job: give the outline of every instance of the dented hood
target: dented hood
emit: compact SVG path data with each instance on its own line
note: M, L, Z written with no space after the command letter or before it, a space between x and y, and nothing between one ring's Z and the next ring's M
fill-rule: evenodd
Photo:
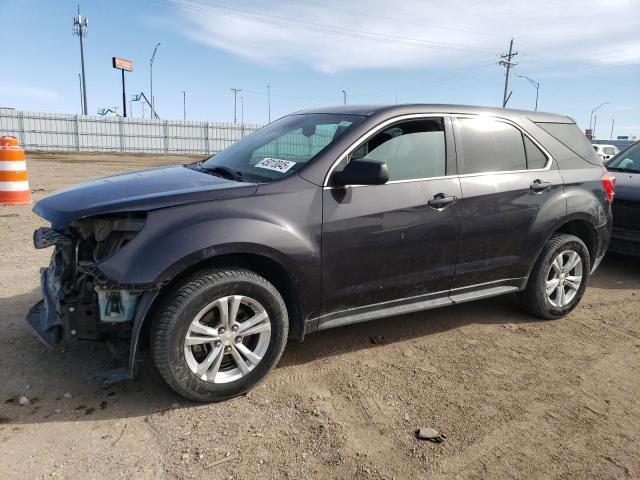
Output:
M51 222L53 229L63 229L71 222L80 218L109 213L132 211L145 211L177 205L255 194L257 184L237 182L178 165L131 172L111 176L79 184L56 192L40 200L34 207L34 212Z

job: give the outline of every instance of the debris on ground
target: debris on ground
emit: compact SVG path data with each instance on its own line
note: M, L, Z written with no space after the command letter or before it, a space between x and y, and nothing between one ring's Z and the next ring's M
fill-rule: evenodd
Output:
M30 400L25 396L21 396L18 401L19 405L24 406L26 406L30 404Z
M443 434L432 428L426 427L420 427L415 432L416 438L422 440L426 440L435 443L442 443L447 436Z

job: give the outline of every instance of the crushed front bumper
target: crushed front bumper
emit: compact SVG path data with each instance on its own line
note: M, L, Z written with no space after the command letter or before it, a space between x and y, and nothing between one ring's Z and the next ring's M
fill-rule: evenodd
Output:
M62 319L62 315L58 312L56 296L59 287L55 285L54 277L50 267L41 269L41 287L43 298L30 309L26 317L26 321L33 329L42 342L51 349L62 341L64 334L64 324Z

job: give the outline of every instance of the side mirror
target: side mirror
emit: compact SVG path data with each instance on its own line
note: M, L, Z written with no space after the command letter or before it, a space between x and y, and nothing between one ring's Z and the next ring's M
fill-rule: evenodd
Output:
M378 185L385 184L389 179L389 175L387 166L385 162L363 159L350 161L341 172L336 172L332 175L330 185L334 186L359 185Z

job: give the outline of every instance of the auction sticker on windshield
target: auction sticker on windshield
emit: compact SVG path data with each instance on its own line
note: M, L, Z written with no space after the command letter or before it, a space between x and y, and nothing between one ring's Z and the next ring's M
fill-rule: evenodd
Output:
M296 162L285 160L267 157L256 164L255 167L267 169L283 173L287 172L290 169L296 164Z

